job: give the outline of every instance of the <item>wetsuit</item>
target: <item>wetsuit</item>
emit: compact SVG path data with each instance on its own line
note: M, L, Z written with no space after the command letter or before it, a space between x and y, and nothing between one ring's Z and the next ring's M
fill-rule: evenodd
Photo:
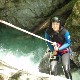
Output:
M51 74L56 75L57 75L57 69L56 65L57 67L58 58L59 54L62 58L62 60L64 72L67 79L71 79L72 80L72 77L70 71L70 52L71 50L69 48L71 42L70 35L68 31L67 29L66 31L66 29L62 27L59 31L59 33L58 33L54 31L49 30L51 29L47 29L45 33L45 38L52 41L53 42L55 42L61 44L60 48L59 46L59 52L58 50L57 55L54 55L57 57L50 62L51 64L50 63L51 67ZM52 43L46 42L48 47L49 47L50 51L53 52L54 51L54 47L50 44ZM66 50L68 51L63 51Z

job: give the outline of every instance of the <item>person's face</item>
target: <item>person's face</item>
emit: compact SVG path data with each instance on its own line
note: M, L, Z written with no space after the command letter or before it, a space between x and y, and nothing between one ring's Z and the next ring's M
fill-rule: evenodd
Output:
M52 29L57 32L59 31L60 23L58 22L52 22Z

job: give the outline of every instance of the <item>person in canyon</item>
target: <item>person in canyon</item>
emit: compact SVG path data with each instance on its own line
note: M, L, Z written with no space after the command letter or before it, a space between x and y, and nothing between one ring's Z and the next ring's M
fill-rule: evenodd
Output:
M51 75L55 75L56 77L57 73L57 64L59 60L59 56L61 56L61 60L63 65L63 68L65 76L67 79L71 79L72 80L72 76L70 70L70 56L71 50L70 46L71 42L70 35L69 31L65 28L64 27L62 24L62 22L60 18L56 16L53 16L50 20L50 24L48 28L46 29L45 34L45 39L49 40L53 42L53 44L51 44L51 43L46 41L47 45L52 53L52 55L50 61L50 68L51 70L50 71Z

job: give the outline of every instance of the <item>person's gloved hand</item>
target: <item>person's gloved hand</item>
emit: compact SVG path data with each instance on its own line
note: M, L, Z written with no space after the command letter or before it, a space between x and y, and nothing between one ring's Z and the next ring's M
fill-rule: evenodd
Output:
M59 50L59 46L58 48L56 44L54 47L54 51L58 51Z
M55 46L58 44L55 42L54 42L50 45Z
M54 43L50 45L53 45L54 49L54 51L58 51L59 47L58 47L56 42L52 42Z

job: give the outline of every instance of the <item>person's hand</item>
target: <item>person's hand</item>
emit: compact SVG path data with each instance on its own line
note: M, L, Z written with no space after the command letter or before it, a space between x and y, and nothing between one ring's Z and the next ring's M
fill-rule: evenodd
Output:
M58 51L59 49L56 44L54 47L54 51Z
M55 42L54 42L50 45L55 46L58 44Z
M52 42L54 43L52 44L54 48L54 51L58 51L58 47L56 42Z
M58 48L56 44L54 47L53 55L52 53L53 57L55 55L57 55Z
M53 56L57 55L57 51L54 50L52 54L52 56Z

